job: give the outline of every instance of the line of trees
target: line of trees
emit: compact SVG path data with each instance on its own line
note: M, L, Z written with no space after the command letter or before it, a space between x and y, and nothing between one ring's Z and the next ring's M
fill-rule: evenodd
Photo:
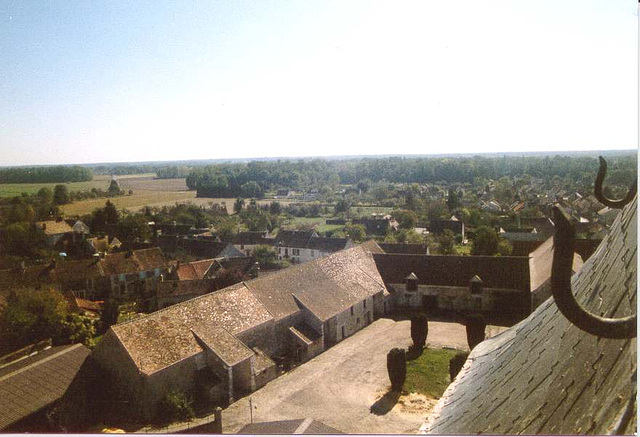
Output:
M78 182L91 181L93 178L93 171L88 168L80 166L53 166L51 167L16 167L0 169L0 183L39 183Z
M336 160L322 160L274 161L211 165L193 168L186 179L189 189L197 190L200 197L260 197L262 192L279 187L298 189L310 187L335 186L339 184L357 184L363 181L374 182L383 181L401 183L470 183L484 179L498 180L502 177L518 177L526 175L543 179L568 178L586 186L592 185L598 169L598 162L595 156L557 156L519 156L488 157L482 156L447 158L419 158L413 157L371 158ZM609 157L613 169L608 182L613 185L629 185L636 177L637 156L631 153Z

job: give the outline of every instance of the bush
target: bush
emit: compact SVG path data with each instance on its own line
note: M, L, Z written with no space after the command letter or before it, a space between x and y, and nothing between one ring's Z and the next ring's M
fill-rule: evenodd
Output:
M456 377L462 368L469 354L465 352L460 352L450 359L449 364L449 372L451 381L453 381Z
M426 344L428 333L428 320L426 314L420 314L411 318L411 336L413 343L413 348L419 350L423 349Z
M407 372L406 365L406 354L404 349L394 348L387 355L387 368L393 391L401 391L405 381Z
M485 337L486 324L483 317L479 316L472 316L466 319L466 330L468 343L471 350L478 344L483 341L484 341Z
M157 409L157 414L156 418L157 422L163 424L189 420L195 416L191 401L187 397L183 392L176 390L171 390L165 395L159 403Z

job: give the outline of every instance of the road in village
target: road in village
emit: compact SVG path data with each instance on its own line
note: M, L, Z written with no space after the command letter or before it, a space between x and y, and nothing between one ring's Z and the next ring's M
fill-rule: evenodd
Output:
M304 418L313 418L345 433L416 433L436 401L420 395L411 395L404 397L386 414L378 415L372 413L371 408L387 391L390 385L386 368L386 354L392 347L408 347L410 343L410 321L395 322L389 319L380 319L306 363L272 381L259 390L231 405L223 411L223 433L235 433L251 421L249 402L250 397L253 405L253 421L257 422ZM463 350L467 350L466 333L462 325L450 323L429 322L428 345L434 347L450 347ZM490 327L486 336L494 335L503 329Z

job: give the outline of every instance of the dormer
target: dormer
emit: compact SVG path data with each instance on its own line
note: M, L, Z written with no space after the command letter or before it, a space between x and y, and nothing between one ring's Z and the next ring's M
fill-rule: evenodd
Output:
M477 295L477 294L481 294L482 290L483 282L479 276L475 275L469 282L469 286L471 293Z
M418 289L418 278L412 271L405 279L405 286L406 291L417 291Z

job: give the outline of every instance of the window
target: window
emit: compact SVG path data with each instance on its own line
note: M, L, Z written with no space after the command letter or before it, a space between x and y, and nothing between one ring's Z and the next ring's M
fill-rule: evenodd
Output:
M363 308L366 309L366 298L363 302Z
M360 323L360 318L357 318L356 322L358 326Z
M342 338L345 338L345 327L343 326L342 325L341 330Z
M354 313L354 309L353 305L350 309L350 313L353 317Z

